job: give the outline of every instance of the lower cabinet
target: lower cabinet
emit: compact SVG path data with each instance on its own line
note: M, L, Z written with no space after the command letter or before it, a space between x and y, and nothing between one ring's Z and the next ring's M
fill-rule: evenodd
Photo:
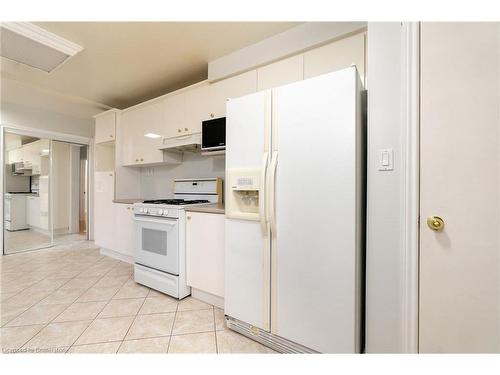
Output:
M186 212L186 268L187 284L192 287L219 297L224 297L224 258L225 216L221 214L193 212Z
M133 258L134 254L135 234L134 222L133 205L131 204L113 203L114 209L115 224L114 243L112 250L113 250L119 253Z
M114 172L95 172L94 191L94 240L96 245L124 256L127 260L132 260L134 253L134 242L135 236L133 206L132 204L113 203L114 179Z
M31 227L40 228L41 226L41 222L40 218L41 214L40 205L40 197L31 196L27 196L27 224Z

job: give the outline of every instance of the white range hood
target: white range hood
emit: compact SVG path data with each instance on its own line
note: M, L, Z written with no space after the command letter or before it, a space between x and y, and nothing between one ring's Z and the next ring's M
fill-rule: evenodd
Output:
M168 138L163 138L162 143L159 149L164 151L175 152L201 152L201 133L193 133L195 134L184 135L176 137Z

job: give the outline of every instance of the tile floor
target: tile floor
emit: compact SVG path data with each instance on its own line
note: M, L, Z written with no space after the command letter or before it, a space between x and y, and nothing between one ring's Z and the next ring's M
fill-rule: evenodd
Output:
M132 276L132 265L101 255L93 243L85 241L67 246L1 257L1 345L3 353L23 352L34 353L273 353L273 351L226 328L223 310L189 297L180 301L135 283Z

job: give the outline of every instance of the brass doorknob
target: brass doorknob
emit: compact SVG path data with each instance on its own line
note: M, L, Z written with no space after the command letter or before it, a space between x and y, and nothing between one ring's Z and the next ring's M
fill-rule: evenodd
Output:
M443 219L437 216L432 216L428 218L427 219L427 224L430 229L435 231L439 231L443 230L445 224Z

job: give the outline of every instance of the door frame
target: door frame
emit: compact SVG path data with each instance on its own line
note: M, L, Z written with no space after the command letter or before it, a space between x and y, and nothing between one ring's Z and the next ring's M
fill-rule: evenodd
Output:
M50 140L86 145L88 149L87 192L87 235L87 239L93 239L93 177L94 155L93 138L51 131L18 125L4 124L0 124L0 165L4 166L4 136L6 132L12 132L24 135L40 138L45 138ZM1 256L5 255L4 242L4 206L3 197L5 188L4 171L3 166L0 170L0 198L0 210L1 230L0 236Z
M402 318L401 316L402 351L406 353L418 353L419 307L419 243L420 199L420 50L420 22L403 22L402 27L402 75L401 122L403 126L401 135L402 157L401 155L402 167L401 181L403 188L403 211L401 216L403 233L401 233L402 264L401 284Z

